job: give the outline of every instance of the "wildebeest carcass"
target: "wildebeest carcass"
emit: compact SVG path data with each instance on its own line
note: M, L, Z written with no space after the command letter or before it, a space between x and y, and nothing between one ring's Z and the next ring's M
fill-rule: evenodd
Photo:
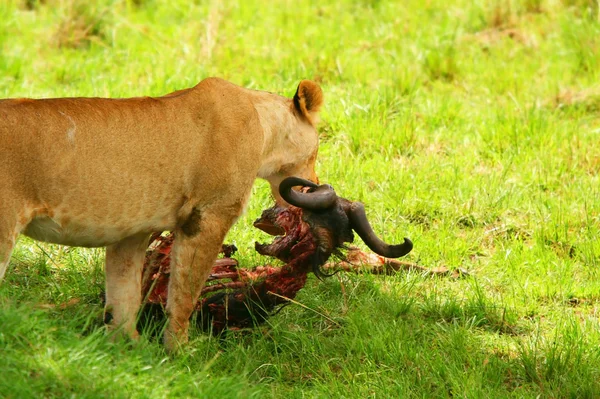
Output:
M224 257L216 261L196 308L196 321L201 329L218 333L227 328L236 329L248 327L265 321L277 307L288 303L306 283L308 273L312 272L319 278L326 276L322 269L333 253L343 260L347 243L353 242L355 231L368 247L379 256L376 261L383 266L389 258L397 258L408 254L413 248L412 242L406 237L401 245L388 245L376 236L367 219L363 204L339 197L331 186L317 184L295 177L289 177L280 184L280 194L291 206L274 206L263 211L261 217L254 222L254 226L276 237L271 244L255 244L256 251L261 254L274 257L285 263L282 267L258 266L251 269L238 268L238 262L230 256L236 248L223 246ZM169 258L174 236L156 234L152 238L146 257L142 285L146 302L145 313L156 315L165 304L168 294ZM368 255L354 247L352 259L367 259ZM292 188L302 186L301 192Z

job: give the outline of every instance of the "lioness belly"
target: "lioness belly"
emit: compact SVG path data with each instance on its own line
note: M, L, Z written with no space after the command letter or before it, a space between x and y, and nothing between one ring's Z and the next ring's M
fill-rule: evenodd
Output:
M128 226L113 224L106 224L102 225L96 224L79 223L75 221L67 223L60 223L53 219L47 216L40 216L33 219L26 227L22 233L27 236L40 241L51 243L71 246L90 247L101 247L113 244L127 237L144 232L150 233L154 231L161 231L170 229L169 223L142 223L136 226Z

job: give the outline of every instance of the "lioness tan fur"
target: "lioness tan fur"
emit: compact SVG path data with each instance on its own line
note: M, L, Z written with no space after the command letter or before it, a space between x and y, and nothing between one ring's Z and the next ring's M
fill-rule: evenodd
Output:
M319 138L314 125L323 98L318 85L310 81L301 81L293 100L266 92L249 90L217 78L207 78L194 87L156 98L105 99L101 98L17 99L0 100L0 279L4 276L15 241L20 233L41 241L74 246L106 247L106 297L105 320L111 329L120 328L131 337L137 337L135 321L140 306L142 266L150 232L175 230L177 238L173 251L167 310L169 321L164 341L168 349L174 349L177 343L186 341L190 315L227 232L242 212L256 177L268 180L275 196L279 183L286 177L294 175L317 181L314 170Z

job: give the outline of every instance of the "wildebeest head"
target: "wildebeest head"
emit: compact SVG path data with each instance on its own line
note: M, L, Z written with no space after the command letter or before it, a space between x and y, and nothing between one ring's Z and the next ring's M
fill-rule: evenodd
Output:
M254 226L272 235L281 235L271 245L256 244L256 248L259 253L276 257L287 262L303 253L312 253L312 269L316 276L323 276L320 267L328 258L346 243L353 242L354 236L353 232L357 233L369 248L374 252L387 258L396 258L404 256L412 250L413 244L407 237L400 245L390 245L382 241L374 232L366 216L364 205L338 196L330 185L318 185L310 181L296 177L289 177L281 182L279 189L281 197L294 207L286 208L278 206L265 210L259 219L255 221ZM298 186L304 187L303 191L292 190Z

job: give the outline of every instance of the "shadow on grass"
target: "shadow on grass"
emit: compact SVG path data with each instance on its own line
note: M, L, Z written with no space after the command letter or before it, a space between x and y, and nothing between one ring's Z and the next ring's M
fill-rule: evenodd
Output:
M339 281L329 280L319 290L308 289L297 299L308 307L324 312L335 324L306 309L290 309L273 321L267 334L260 335L258 340L237 339L260 352L265 350L276 355L278 365L259 369L254 373L258 379L294 381L311 376L303 384L304 388L323 393L337 383L341 392L344 386L358 397L374 392L400 397L412 396L443 397L457 395L471 397L486 395L516 395L534 396L541 394L559 397L593 397L592 392L598 392L600 369L596 366L598 354L593 338L587 339L576 322L556 330L556 337L541 346L530 334L532 327L523 325L517 312L487 297L476 282L469 282L472 291L463 302L444 296L420 295L420 277L394 280L393 288L380 278L350 276Z
M312 277L296 299L305 306L290 306L258 328L230 333L213 338L194 329L191 342L182 355L170 359L164 354L160 338L165 319L145 320L142 341L136 344L112 343L105 337L101 320L102 306L100 298L84 300L67 307L41 310L8 298L9 290L0 286L0 346L4 347L2 372L11 383L0 383L0 395L26 397L41 394L92 397L154 394L185 397L191 392L238 396L244 391L249 395L269 392L274 396L326 395L364 397L377 393L390 397L446 397L456 395L471 397L514 395L533 396L541 394L559 397L591 397L600 389L597 345L588 338L576 322L557 327L553 338L533 336L516 311L489 297L475 280L443 280L409 273L394 276L340 275L321 283ZM431 283L447 288L447 292L431 287ZM192 386L191 391L184 391L182 381ZM33 300L22 295L19 301Z

